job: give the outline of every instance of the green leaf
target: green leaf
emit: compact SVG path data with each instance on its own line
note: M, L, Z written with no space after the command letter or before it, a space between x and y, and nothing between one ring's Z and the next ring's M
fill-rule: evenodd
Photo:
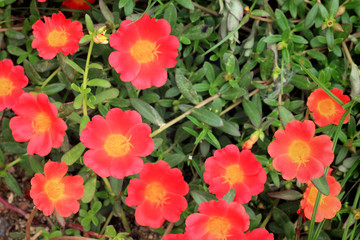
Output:
M22 192L20 187L15 178L8 172L6 172L6 174L4 178L7 185L16 195L21 196L22 196Z
M90 16L87 14L85 14L85 19L87 30L91 33L95 32L94 31L94 26Z
M270 14L267 12L263 10L257 9L255 11L254 9L251 13L252 16L255 16L262 17L260 16L265 17L270 17Z
M30 79L29 80L38 85L41 85L42 81L43 81L39 74L38 73L35 69L33 65L27 60L24 60L23 65L24 63L24 68L26 76Z
M83 203L90 203L93 198L95 194L96 188L96 182L97 178L95 174L94 176L93 176L87 180L84 186L84 195L81 199Z
M202 108L194 108L191 114L195 117L200 121L204 122L204 123L214 127L219 127L223 126L223 122L221 118L216 114L206 109Z
M183 35L182 36L187 38L190 40L199 40L208 38L211 34L213 29L213 27L209 27L209 26L204 24L202 25L196 25L191 27L184 31ZM203 30L205 29L206 31Z
M149 104L144 101L141 100L136 98L130 98L130 101L133 107L145 118L154 124L160 126L164 124L164 121L160 115L156 110L155 108L154 108Z
M16 46L12 45L8 45L7 47L7 51L11 54L16 56L20 56L25 55L25 57L28 53L22 49Z
M279 116L280 114L280 120L284 128L285 128L286 125L293 120L295 120L295 118L291 112L283 106L278 106Z
M182 74L176 73L175 77L176 83L180 91L186 99L188 99L191 103L196 104L200 103L199 102L199 97L191 82Z
M93 103L95 105L96 105L100 103L103 103L112 99L113 99L117 98L119 94L119 90L115 88L109 88L111 89L107 89L99 93L95 96L96 98L95 102L94 100Z
M330 50L334 49L334 33L332 28L326 28L325 33L327 43L328 47Z
M80 158L86 147L80 142L62 156L61 161L62 162L64 162L69 166L73 164Z
M336 14L338 10L339 6L339 0L331 0L331 2L329 12L329 16L331 17L335 17Z
M95 86L105 88L107 88L111 87L111 83L107 80L96 78L88 81L88 86Z
M327 19L329 18L329 14L327 10L323 4L319 4L319 8L321 15L323 19Z
M268 49L265 53L265 59L260 62L260 71L261 79L263 80L267 80L270 78L272 71L274 67L274 53L272 50Z
M327 196L329 195L329 186L327 181L325 177L324 176L320 176L322 177L316 179L312 178L311 181L318 190L323 194Z
M351 94L352 96L359 95L360 93L360 72L358 66L354 63L352 63L351 66L350 80L351 86Z
M295 234L295 227L293 223L290 220L286 213L285 213L281 210L277 208L273 208L273 217L276 223L282 227L284 231L285 235L287 239L293 239L293 237Z
M78 65L73 61L69 59L66 59L66 64L70 65L73 69L82 74L84 74L84 70Z
M187 8L191 10L194 10L194 8L193 4L191 0L177 0L175 1L184 7Z
M233 202L234 199L236 194L236 190L232 188L233 189L231 189L224 195L223 199L227 201L229 203Z
M184 162L184 160L186 156L184 154L180 153L176 153L174 154L170 154L165 157L164 156L164 161L166 161L172 168L177 166L179 164L183 162Z
M252 124L257 128L259 128L262 121L260 112L259 111L253 102L252 102L248 100L244 100L242 103L244 110Z
M264 42L269 43L274 43L282 41L282 36L280 35L273 35L266 37L264 40Z
M102 14L105 18L108 21L112 23L114 22L114 18L113 14L109 9L105 2L102 0L100 0L99 3L100 9Z
M245 95L248 92L243 88L229 88L229 89L225 91L225 92L221 94L221 98L228 100L235 100Z
M9 29L5 31L5 35L9 38L11 39L20 40L25 39L25 35L21 32L11 29Z
M190 194L196 203L199 205L203 202L208 202L212 200L217 200L215 196L215 195L202 191L198 190L193 190L189 192L191 193Z
M167 7L164 12L164 19L166 19L169 23L171 25L172 29L174 28L177 20L177 13L175 5L172 3L170 3Z
M280 191L276 192L270 192L266 193L271 197L274 198L281 199L289 201L294 201L302 198L303 196L303 194L295 190L293 190L289 189L289 190Z
M294 35L294 34L290 36L290 39L294 42L300 44L308 44L308 41L303 37L298 35Z
M239 130L239 126L235 124L234 123L229 121L223 120L223 126L219 127L216 128L228 134L233 136L240 137L240 135L241 135Z
M47 85L43 88L42 92L48 95L52 95L59 92L63 90L66 86L64 83L55 83Z
M318 13L319 9L319 3L316 3L311 9L308 13L305 19L305 28L309 28L313 25L315 21L314 21Z
M286 17L282 11L278 9L276 9L275 12L276 22L279 27L282 31L285 31L288 27L289 29L289 26L288 21Z
M316 87L316 83L310 82L308 78L304 76L300 75L293 75L290 82L296 87L303 90L310 90L315 88Z

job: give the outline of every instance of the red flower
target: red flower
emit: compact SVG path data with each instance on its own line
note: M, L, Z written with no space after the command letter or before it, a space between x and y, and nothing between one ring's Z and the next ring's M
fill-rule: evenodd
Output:
M32 47L37 49L39 52L39 56L45 59L51 59L55 57L57 53L61 52L65 55L74 54L79 48L78 44L80 40L83 36L82 28L82 24L77 21L71 22L71 19L66 19L62 12L60 12L57 14L53 13L52 18L44 16L45 23L40 19L32 26L33 32L35 38L32 43Z
M90 122L88 122L86 127L82 132L80 138L81 142L90 149L84 154L83 159L85 164L101 177L105 177L112 176L116 178L123 178L127 176L139 173L143 166L143 160L139 157L144 157L152 153L155 144L150 136L151 130L148 124L142 123L141 115L135 111L123 111L118 108L112 108L107 114L106 119L99 115L94 116Z
M84 1L86 0L65 0L62 4L65 8L74 9L90 10L92 8ZM87 1L91 4L95 2L95 0L89 0Z
M257 228L250 232L251 231L246 232L246 234L245 235L247 240L274 240L274 237L272 233L270 233L266 230L261 228Z
M13 108L13 110L17 116L10 119L10 126L14 139L19 142L30 142L27 146L27 152L31 155L36 154L43 156L49 154L52 148L57 148L61 146L64 139L65 131L67 127L66 123L60 118L57 117L58 111L54 104L49 102L47 95L42 93L38 94L37 97L29 93L25 93L19 97L19 102Z
M264 190L264 184L266 181L266 173L265 171L250 150L243 150L241 153L236 146L231 144L220 150L216 150L213 157L208 158L205 163L204 181L209 184L209 191L215 194L218 199L222 198L230 189L235 189L236 193L234 201L244 204L250 201L252 196L259 194Z
M321 127L331 124L338 125L341 118L346 111L343 107L334 100L326 93L320 88L312 92L308 98L307 105L312 113L316 124ZM350 98L346 95L344 95L342 90L335 88L330 91L337 96L344 104L350 101ZM345 119L344 123L348 123L348 115Z
M169 234L164 236L162 240L190 240L190 239L187 235L186 233L182 234Z
M132 206L138 206L135 212L135 218L138 224L155 228L159 228L164 223L165 219L171 222L176 222L180 219L180 215L187 207L187 201L183 196L187 194L189 190L188 184L184 180L181 172L178 168L171 169L169 164L166 162L161 160L154 164L150 163L146 163L139 174L140 179L131 179L128 188L128 196L125 200L127 205Z
M199 205L199 213L190 214L186 220L186 233L190 239L203 240L246 240L244 232L249 228L250 222L248 214L245 212L245 208L240 204L235 202L228 203L222 199L217 202L216 201L204 202Z
M274 135L276 140L272 141L268 147L268 152L273 159L274 157L273 164L274 168L282 173L284 179L288 180L296 177L299 182L306 183L312 178L319 178L324 173L324 167L330 165L334 158L334 154L332 150L332 142L329 136L325 135L314 137L315 131L315 124L311 121L307 120L303 122L293 120L286 125L285 130L277 130Z
M121 25L117 32L112 34L109 40L110 46L118 50L111 53L109 57L109 63L118 73L122 73L120 77L122 81L127 82L131 81L134 87L141 89L149 88L153 85L157 87L164 85L167 79L167 72L164 68L173 68L176 64L176 58L178 55L177 49L180 43L176 37L170 35L171 29L170 24L164 19L157 20L154 18L150 19L146 14L140 19L134 23L130 20L122 21Z
M63 177L67 173L68 167L64 162L60 163L49 161L45 165L44 170L45 176L37 172L31 180L31 186L30 195L33 200L36 207L43 212L46 217L52 214L55 208L57 212L60 216L67 217L74 213L74 214L78 212L80 206L77 200L81 199L84 194L83 178L80 175Z
M24 75L23 71L24 71L23 67L19 66L14 66L10 59L5 59L0 61L0 111L2 111L6 108L11 108L17 103L18 99L23 92L22 88L24 88L28 83L28 78Z
M341 202L336 196L340 193L341 189L341 185L335 179L335 178L329 175L326 179L328 183L329 187L329 196L321 195L320 203L316 215L315 222L320 222L324 219L332 219L341 208ZM306 190L305 189L304 199L300 202L302 210L304 208L304 213L306 218L311 219L312 217L314 207L318 191L317 189L310 181Z

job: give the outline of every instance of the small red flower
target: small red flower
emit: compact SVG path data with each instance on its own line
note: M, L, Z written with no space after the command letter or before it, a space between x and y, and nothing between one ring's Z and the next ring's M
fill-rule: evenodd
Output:
M143 166L143 160L139 157L144 157L152 153L154 146L154 142L150 136L151 130L150 126L142 122L141 115L135 111L123 111L118 108L112 108L107 114L106 119L99 115L94 116L90 122L88 122L86 127L81 134L80 139L83 144L90 149L84 154L83 159L85 164L101 177L106 177L111 176L122 179L127 176L139 173Z
M145 89L154 86L159 87L165 84L167 79L167 72L164 68L173 68L176 64L176 58L178 55L179 40L175 37L170 35L171 29L170 25L166 20L162 19L157 20L154 18L150 19L146 14L140 19L134 23L130 20L122 21L120 27L117 32L112 34L109 40L110 46L118 50L111 53L109 57L109 62L111 66L115 68L116 72L121 73L120 77L122 81L127 82L131 81L134 87L141 89Z
M312 92L308 98L307 105L312 113L316 124L321 127L331 124L338 125L341 118L346 111L343 107L334 100L326 93L320 88ZM334 94L344 103L350 102L350 98L346 95L344 95L342 89L333 88L335 89L329 90ZM348 115L345 119L344 123L348 123Z
M154 164L150 163L146 163L139 174L140 179L131 179L128 188L128 196L125 200L127 205L132 206L138 206L135 212L135 218L138 224L155 228L159 228L164 223L165 219L171 222L176 222L180 219L180 215L187 207L187 202L184 196L188 193L189 189L188 184L184 181L181 170L175 168L171 169L169 164L166 162L161 160Z
M228 203L222 199L217 202L215 201L204 202L199 205L199 213L192 214L185 220L187 236L191 239L202 240L241 240L246 240L244 232L249 228L250 223L249 216L246 212L244 207L240 204L235 202Z
M187 235L186 233L182 234L169 234L164 236L162 240L190 240L190 239Z
M335 178L329 175L326 179L328 183L329 187L329 196L321 195L320 203L316 215L315 222L320 222L324 219L332 219L341 208L341 202L336 196L340 193L341 189L341 185L335 179ZM318 192L317 188L310 182L309 182L304 195L304 199L300 201L301 207L304 211L305 217L311 220L315 203Z
M0 111L2 111L6 108L11 108L17 103L18 99L22 93L25 92L21 89L28 85L28 79L23 72L24 70L22 66L14 66L12 61L9 59L5 59L0 61Z
M70 19L66 19L62 12L60 12L57 14L53 13L52 18L44 16L45 23L40 19L32 26L33 32L35 38L32 43L32 47L35 48L39 51L39 56L45 59L51 59L55 57L57 53L61 52L65 55L73 54L77 51L79 47L78 43L83 36L82 25L79 21L73 21L72 23Z
M65 8L74 9L90 10L91 8L86 2L85 0L65 0L62 4ZM95 2L95 0L89 0L87 1L91 4Z
M80 175L63 177L67 173L68 167L64 162L60 163L49 161L45 164L44 171L44 175L40 173L36 173L34 177L31 180L31 186L30 195L33 200L36 207L43 212L45 216L51 215L55 209L60 216L67 217L71 215L71 213L78 213L80 205L78 201L84 194L83 178Z
M222 198L230 189L235 189L236 193L234 201L244 204L250 201L252 196L259 194L264 190L264 185L266 181L266 173L265 171L250 150L243 150L241 153L236 146L231 144L220 150L216 150L213 157L208 158L205 163L204 181L209 184L209 191L215 194L218 199Z
M54 104L49 102L47 94L39 93L36 97L29 93L25 93L19 97L19 102L13 107L13 111L19 116L12 117L9 123L14 139L19 142L29 142L27 146L27 151L29 155L37 154L41 156L44 156L49 154L52 148L57 148L61 146L64 139L65 131L67 127L66 123L60 118L57 117L58 111Z
M284 179L288 180L296 177L299 182L306 183L312 178L319 178L323 173L325 167L330 165L334 158L334 154L332 150L333 143L328 135L322 135L314 137L315 131L315 124L311 121L307 120L303 122L293 120L286 125L285 130L277 130L274 135L276 140L272 141L268 147L268 152L273 159L273 165L276 170L281 172Z
M261 228L258 228L251 231L246 232L245 237L246 235L246 240L274 240L274 235L266 230Z

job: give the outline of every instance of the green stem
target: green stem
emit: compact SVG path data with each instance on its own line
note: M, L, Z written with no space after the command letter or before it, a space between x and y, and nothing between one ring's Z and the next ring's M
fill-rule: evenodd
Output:
M130 233L129 234L131 233L131 229L130 228L127 220L125 214L121 205L121 199L120 202L120 206L121 218L124 229L125 227L126 232Z
M87 87L88 79L88 75L90 59L94 43L93 39L92 41L91 39L90 43L87 57L86 62L84 73L83 77L82 90L85 90ZM88 116L87 109L87 93L83 93L83 114L84 116Z
M308 239L311 240L313 239L313 233L312 235L314 228L315 224L315 220L317 213L317 212L321 198L321 194L322 195L320 191L318 191L313 212L310 224L308 235Z
M106 177L102 177L103 180L105 184L107 190L109 194L113 197L115 196L115 194L112 189L111 185L109 181Z
M22 157L29 155L26 153L24 154L20 157L16 159L10 163L5 166L5 171L9 168L18 163L22 160Z
M114 214L113 211L111 211L106 221L103 226L102 230L100 231L100 235L103 235L105 233L106 229L106 228L109 224Z
M276 199L274 202L274 204L272 208L269 213L268 213L266 217L260 226L260 228L265 228L267 224L271 218L272 216L273 210L278 204L280 200L281 199Z
M347 220L346 223L344 231L342 238L342 240L348 239L347 238L348 232L350 227L350 223L353 221L354 215L353 211L355 210L357 204L358 204L360 196L360 185L359 183L357 190L353 205L352 204L351 211Z
M41 87L41 90L43 90L43 89L52 79L57 73L61 71L61 67L59 66L48 78L44 81Z

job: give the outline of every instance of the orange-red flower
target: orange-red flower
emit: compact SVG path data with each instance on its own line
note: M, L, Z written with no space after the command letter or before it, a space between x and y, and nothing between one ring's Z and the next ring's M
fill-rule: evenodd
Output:
M10 59L5 59L0 61L0 111L2 111L6 108L11 108L17 103L18 99L23 92L22 88L24 88L28 83L28 79L23 72L24 70L22 66L14 66L13 63Z
M270 233L266 230L261 228L258 228L251 231L246 232L245 237L246 235L246 240L274 240L274 237L272 233Z
M173 68L176 64L176 58L178 54L179 41L176 37L170 35L171 29L170 25L166 20L162 19L157 20L154 18L150 19L146 14L140 19L134 23L130 20L122 21L120 27L117 32L112 34L109 40L110 46L118 50L111 53L109 57L109 63L120 75L121 80L125 82L131 82L133 86L139 89L145 89L154 86L159 87L165 84L167 77L167 72L165 68Z
M249 216L242 205L236 202L227 203L224 199L217 201L202 202L199 206L199 213L190 214L186 220L186 231L187 235L190 239L203 240L246 240L244 232L249 228L250 223Z
M51 215L55 209L60 216L67 217L71 215L71 213L78 213L80 205L78 201L84 194L83 178L79 175L73 176L63 176L67 173L68 167L64 162L60 163L49 161L45 164L44 171L44 175L40 173L36 173L34 177L31 180L31 186L30 195L33 200L36 207L43 212L45 216Z
M214 156L207 159L205 163L204 181L209 184L209 191L215 194L218 199L222 198L230 189L236 189L236 194L234 200L242 204L249 202L252 196L259 194L264 190L264 185L266 181L266 173L265 171L250 150L244 150L240 152L237 146L231 144L222 149L215 151Z
M86 127L82 132L80 138L81 142L90 149L84 154L83 159L85 164L101 177L105 177L112 176L116 178L123 178L127 176L139 173L143 166L143 160L139 157L144 157L152 153L154 146L154 142L150 136L151 130L150 126L142 122L141 115L135 111L123 111L118 108L112 108L107 114L106 119L99 115L94 116L90 122L88 122Z
M276 140L272 141L268 147L268 152L273 159L273 165L276 170L281 172L284 179L288 180L296 177L299 182L306 183L312 178L319 178L324 173L324 167L330 165L334 158L334 154L332 150L333 143L328 135L322 135L314 137L315 131L315 124L311 121L307 120L303 122L293 120L286 125L285 130L277 130L274 135Z
M92 8L87 4L85 0L66 0L61 4L65 7L71 9L77 9L88 10ZM87 1L91 4L95 2L95 0L89 0Z
M320 222L324 219L332 219L341 208L341 202L336 196L340 193L341 189L341 185L335 179L335 178L329 175L326 179L328 183L329 187L329 196L321 195L321 198L317 212L315 220L316 222ZM316 199L318 193L317 189L310 181L304 195L304 199L302 199L300 203L303 210L304 208L304 213L306 218L311 219L313 212Z
M329 124L333 124L338 125L341 118L346 111L341 105L334 100L326 93L320 88L312 92L308 98L307 105L312 113L316 124L321 127L325 126ZM344 103L350 102L350 98L346 95L344 95L341 89L334 88L330 91L334 94ZM348 123L348 115L345 119L344 123Z
M187 202L184 196L188 193L189 189L188 184L184 181L181 170L175 168L171 169L170 165L166 162L161 160L156 163L146 163L139 174L140 179L131 179L128 188L128 196L125 200L127 205L132 206L137 206L135 213L135 218L138 224L155 228L159 228L164 223L165 219L171 222L176 222L180 219L180 215L187 207Z
M40 19L32 26L33 32L35 38L32 43L32 47L37 49L39 52L39 56L45 59L51 59L55 57L57 53L61 52L65 55L73 54L77 51L79 47L78 43L83 36L82 28L82 24L78 21L71 21L70 19L66 19L62 12L60 12L57 14L53 13L52 18L44 16L45 23Z
M52 103L50 103L46 94L41 93L35 96L29 93L25 93L20 96L19 101L13 108L13 110L17 116L10 119L10 126L14 139L19 142L29 142L27 146L27 152L31 155L36 154L43 156L49 154L52 148L57 148L61 146L64 139L65 131L67 127L66 123L60 118L57 117L58 112L56 106Z

